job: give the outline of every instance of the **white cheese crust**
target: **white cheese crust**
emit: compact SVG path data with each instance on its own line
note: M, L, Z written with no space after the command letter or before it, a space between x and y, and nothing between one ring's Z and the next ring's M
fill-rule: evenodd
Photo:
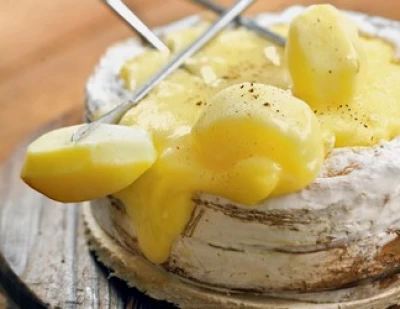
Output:
M373 147L351 147L334 149L326 160L319 176L314 183L299 192L269 199L255 207L239 205L219 197L199 192L194 198L196 208L186 229L175 241L168 261L160 266L184 280L212 289L228 291L232 293L255 293L293 299L330 302L361 298L381 291L384 287L367 281L393 274L400 266L400 228L400 137L390 141L384 141ZM89 80L86 89L86 118L91 121L98 113L104 113L133 94L124 89L122 83L116 76L125 61L143 50L141 42L132 39L111 48L104 57ZM119 201L105 199L93 202L92 213L104 230L134 255L141 255L137 242L135 229ZM358 13L348 12L363 32L388 39L394 44L400 57L400 23ZM263 25L288 22L304 8L292 7L279 14L261 14L255 19ZM163 32L196 24L200 17L192 17L158 30ZM326 290L343 288L332 292Z
M90 248L95 251L96 255L99 260L113 269L114 275L126 281L130 285L135 287L156 299L166 300L177 305L183 309L233 309L237 308L246 309L275 309L280 308L293 309L387 309L400 302L400 283L388 284L398 279L397 275L392 277L361 286L319 293L291 295L291 296L307 298L312 301L284 299L262 295L246 293L233 293L229 290L217 289L212 289L208 286L196 284L188 281L149 262L143 257L120 245L115 239L105 232L103 228L93 216L95 205L84 204L83 212ZM340 301L340 299L351 299L362 295L362 300Z

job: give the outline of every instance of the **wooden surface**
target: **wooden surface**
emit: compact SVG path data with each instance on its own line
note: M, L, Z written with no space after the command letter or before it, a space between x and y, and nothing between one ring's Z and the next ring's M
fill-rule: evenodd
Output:
M21 141L25 137L38 129L50 120L59 118L71 109L78 110L82 107L84 96L84 83L98 59L108 45L130 36L132 32L99 1L59 0L24 1L20 0L2 0L0 12L0 45L2 50L0 60L0 123L2 127L0 131L0 164ZM126 0L127 4L150 25L155 26L161 25L179 18L202 10L188 1L182 0ZM334 0L329 2L343 8L361 11L400 20L400 0ZM291 4L310 4L323 1L301 0L258 0L256 4L250 9L251 13L264 10L279 10ZM9 193L3 189L0 193L0 198ZM221 4L227 5L232 1L224 0ZM0 309L5 302L0 298ZM0 205L0 212L4 205Z
M1 174L0 201L2 205L0 211L0 283L15 305L21 308L39 308L118 309L128 308L133 309L145 308L160 309L174 308L170 305L150 299L134 289L129 289L123 282L116 278L107 281L110 274L107 268L97 263L89 251L84 234L85 230L80 213L82 208L81 204L61 204L47 199L25 185L19 177L19 172L28 140L21 144L17 151L8 159ZM77 111L44 127L42 132L61 126L75 124L81 116Z

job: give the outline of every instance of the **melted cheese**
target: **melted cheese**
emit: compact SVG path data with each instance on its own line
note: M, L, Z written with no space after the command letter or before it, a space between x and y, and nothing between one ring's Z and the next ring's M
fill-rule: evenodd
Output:
M363 87L351 101L344 103L338 101L315 108L315 112L319 119L323 128L335 134L336 138L335 147L356 146L369 146L374 145L381 140L390 140L400 134L400 123L398 120L400 116L400 88L398 85L400 78L400 69L398 64L393 61L393 47L382 41L375 39L362 39L363 48L367 56L368 68Z
M185 67L160 84L154 92L123 117L121 124L142 126L152 135L159 157L153 166L131 186L115 194L126 206L129 217L133 219L141 249L148 259L159 264L168 258L170 248L174 240L185 228L193 209L192 196L198 191L216 194L246 205L256 204L267 197L300 190L315 179L322 164L324 153L334 146L370 145L382 138L391 138L399 133L400 125L397 120L400 115L397 101L400 97L400 91L396 85L400 72L398 66L390 61L393 50L381 40L361 38L361 45L368 59L368 74L362 91L346 103L320 104L312 109L302 101L295 98L288 92L267 85L274 85L284 89L292 87L283 51L251 32L240 28L225 31L204 49L186 63ZM181 49L184 43L188 43L190 34L198 35L198 30L184 32L184 37L179 39L179 31L168 39L172 48ZM142 80L141 76L133 74L121 74L125 78ZM136 65L142 65L139 58ZM129 80L125 80L126 84L132 84ZM287 29L280 28L283 34Z
M396 86L400 77L400 71L398 65L392 62L393 56L393 48L380 40L372 39L360 39L356 25L331 5L316 5L308 8L291 22L289 30L286 52L288 60L288 67L293 79L293 93L308 103L318 116L324 129L331 132L336 136L336 147L353 146L370 146L382 139L388 140L399 134L399 124L397 120L400 113L400 87Z
M167 259L172 241L182 232L189 219L193 208L192 195L197 191L213 193L239 203L253 206L268 196L292 192L302 188L314 180L320 169L324 155L320 126L317 119L307 104L281 89L263 84L246 83L233 85L221 91L210 99L205 109L191 131L179 135L170 135L156 162L142 177L129 187L116 194L126 205L128 213L134 222L142 251L151 261L160 263Z

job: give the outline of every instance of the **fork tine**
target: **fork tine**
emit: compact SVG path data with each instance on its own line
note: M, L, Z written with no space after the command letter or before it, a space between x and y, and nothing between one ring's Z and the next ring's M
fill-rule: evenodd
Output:
M162 52L169 51L168 47L164 43L152 30L148 27L126 6L122 0L104 0L105 3L125 22L131 27L138 32L140 36L146 40L153 47Z

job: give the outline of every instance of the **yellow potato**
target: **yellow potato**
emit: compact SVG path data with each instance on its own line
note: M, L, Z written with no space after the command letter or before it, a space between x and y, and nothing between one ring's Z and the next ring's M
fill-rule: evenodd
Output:
M343 15L331 5L315 5L306 10L291 22L287 40L286 55L289 69L293 82L293 91L295 95L305 101L313 107L330 104L345 104L354 97L362 83L362 77L366 68L365 57L361 45L356 24Z
M120 190L130 185L152 165L156 159L156 153L151 140L147 133L140 128L103 124L94 129L89 135L77 142L71 142L72 133L80 126L67 127L52 131L43 135L29 145L21 173L21 177L28 185L50 198L62 202L77 202L99 198Z
M319 122L307 104L293 96L288 92L272 86L261 84L244 83L231 86L223 90L214 96L194 127L192 132L195 145L199 152L203 164L214 170L223 170L228 171L226 177L235 183L235 188L246 187L249 182L261 188L251 188L260 194L251 194L245 198L234 195L240 191L236 189L228 193L229 198L246 203L255 203L261 197L266 197L270 194L280 194L299 190L314 180L322 163L324 155L324 145ZM261 170L266 171L260 176ZM255 159L258 163L254 164Z

